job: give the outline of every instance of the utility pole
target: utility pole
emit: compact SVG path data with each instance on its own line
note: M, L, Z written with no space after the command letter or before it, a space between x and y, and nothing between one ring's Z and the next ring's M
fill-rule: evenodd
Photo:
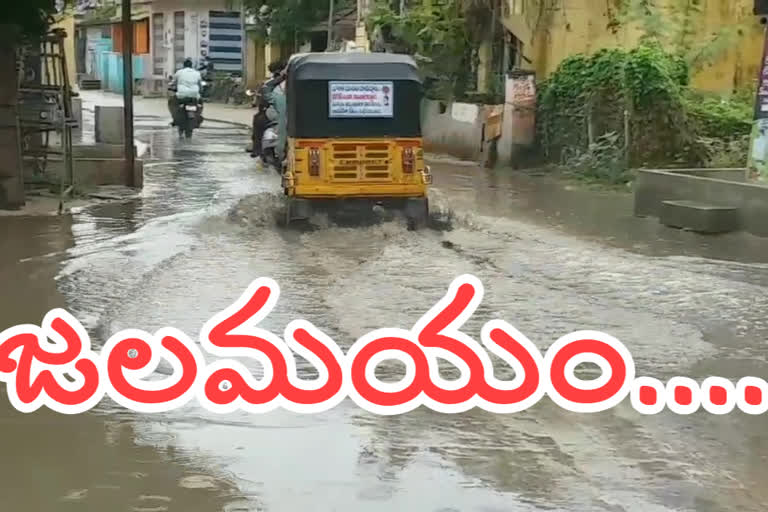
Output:
M122 19L123 45L122 49L123 67L124 126L124 149L126 170L129 186L135 186L134 175L135 160L134 139L133 90L133 71L132 60L133 38L133 30L131 12L131 0L122 0Z
M330 51L333 39L333 27L334 5L334 0L329 0L329 7L328 28L327 43L327 47L326 51Z
M753 118L753 127L750 140L749 153L747 159L747 167L749 171L763 177L768 176L768 94L765 89L768 85L768 29L764 28L762 61L758 67L759 71ZM759 16L762 24L766 24L765 15L768 15L768 2L755 0L754 13Z
M246 88L248 85L248 70L250 66L248 59L249 55L247 50L249 45L248 40L248 35L246 27L246 9L245 2L241 0L240 5L241 37L242 44L241 45L241 51L242 73L243 84Z

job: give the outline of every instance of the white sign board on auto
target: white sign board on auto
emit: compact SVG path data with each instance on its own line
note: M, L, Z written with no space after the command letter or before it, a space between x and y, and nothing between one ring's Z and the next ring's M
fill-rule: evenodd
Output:
M375 82L330 81L329 86L329 117L334 118L393 118L393 83L384 81Z

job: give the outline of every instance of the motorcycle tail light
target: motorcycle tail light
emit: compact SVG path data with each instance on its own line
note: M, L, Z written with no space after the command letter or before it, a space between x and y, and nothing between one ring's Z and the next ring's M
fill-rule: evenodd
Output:
M310 148L309 153L309 174L312 176L319 176L320 172L320 152L318 148Z
M403 172L410 174L414 172L415 162L415 158L413 148L409 147L403 149L403 156L402 160L403 164Z

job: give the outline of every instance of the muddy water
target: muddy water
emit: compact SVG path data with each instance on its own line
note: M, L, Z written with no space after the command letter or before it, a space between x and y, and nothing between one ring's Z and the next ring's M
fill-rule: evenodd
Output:
M542 349L571 329L597 328L619 337L631 349L641 376L766 375L767 242L739 235L708 238L662 228L655 222L633 219L627 196L568 189L540 178L488 172L450 162L435 162L436 184L432 202L435 229L411 233L397 220L369 227L339 227L321 218L313 220L317 229L288 231L274 226L281 207L277 176L259 171L243 151L244 131L210 122L190 141L180 141L158 120L143 118L137 133L151 148L141 200L86 209L72 220L70 246L29 248L29 254L54 254L46 265L4 271L3 279L25 286L17 274L57 268L57 276L38 274L35 286L46 287L89 327L97 343L123 327L154 330L170 324L195 337L204 321L235 299L255 277L269 276L281 283L282 299L263 327L279 332L294 317L310 319L345 348L357 337L380 326L408 327L443 294L454 276L470 271L486 284L486 299L464 330L475 335L487 319L504 318L529 336ZM592 416L568 414L545 400L530 410L510 417L473 412L451 417L422 410L394 418L375 417L346 402L334 410L314 417L277 412L259 416L240 414L214 416L194 406L170 414L136 416L105 403L96 414L70 419L41 414L32 419L10 411L3 413L0 431L14 456L2 468L1 482L17 486L5 503L18 510L144 510L493 511L527 510L690 511L764 510L768 497L764 468L768 449L764 420L739 414L642 417L626 406ZM43 222L41 240L62 238L44 232L55 228ZM39 312L51 305L18 306L17 310Z

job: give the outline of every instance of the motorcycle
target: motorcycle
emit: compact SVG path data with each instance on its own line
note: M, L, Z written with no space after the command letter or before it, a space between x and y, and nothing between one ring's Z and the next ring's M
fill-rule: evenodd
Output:
M258 90L252 89L245 89L245 94L250 100L250 104L251 108L256 108L260 100L260 95Z
M202 116L203 104L202 99L196 99L192 98L188 99L178 99L178 109L179 107L178 117L179 123L177 127L180 135L190 139L194 129L199 128L203 120Z
M278 142L277 121L270 121L264 131L261 142L262 156L262 160L265 166L270 167L280 174L281 171L281 163L278 159L276 150Z
M194 129L199 128L203 121L202 113L203 109L203 101L202 99L203 93L199 99L187 98L175 100L175 108L177 109L175 117L175 123L180 136L191 138ZM172 95L175 95L176 89L171 82L168 88ZM201 91L207 91L208 83L203 80Z

